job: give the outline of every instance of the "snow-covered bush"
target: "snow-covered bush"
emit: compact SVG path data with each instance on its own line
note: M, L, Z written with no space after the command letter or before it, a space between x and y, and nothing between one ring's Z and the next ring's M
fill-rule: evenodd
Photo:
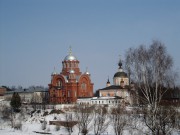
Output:
M41 129L44 130L46 129L47 124L48 123L44 120L41 125Z
M21 130L22 129L22 125L21 121L16 121L14 125L14 129Z
M9 119L10 117L11 112L10 108L6 107L8 106L3 106L2 109L2 118L5 119Z
M49 132L50 131L50 127L48 126L47 125L46 131Z
M58 125L56 125L55 128L56 131L59 131L60 130L60 126Z

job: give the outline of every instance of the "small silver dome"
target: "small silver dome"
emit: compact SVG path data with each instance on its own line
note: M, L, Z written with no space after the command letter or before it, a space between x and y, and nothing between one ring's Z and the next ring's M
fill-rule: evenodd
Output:
M83 74L90 75L90 73L88 71L88 67L86 67L86 72Z
M52 75L56 75L57 73L55 69L55 66L54 68L54 72L53 70Z
M89 75L91 74L87 71L86 70L85 74Z
M76 57L70 54L66 56L64 60L67 61L74 61L72 60L76 61L78 59Z
M56 75L57 74L54 70L54 72L52 72L52 75Z
M72 50L70 46L69 51L69 55L66 56L64 60L65 61L70 61L77 60L77 58L76 57L72 55Z
M74 74L75 72L75 71L71 69L69 72L69 73Z

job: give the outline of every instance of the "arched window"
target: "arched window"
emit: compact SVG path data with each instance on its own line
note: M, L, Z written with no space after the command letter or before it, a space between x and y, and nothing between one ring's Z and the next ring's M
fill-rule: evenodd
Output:
M60 80L57 80L57 82L56 86L57 86L61 88L62 88L63 84L62 80L58 79Z
M83 82L81 85L81 89L86 90L86 83Z
M110 93L107 93L108 98L110 95Z
M74 93L75 97L78 96L76 94L76 90Z
M70 97L70 92L72 91L68 90L68 97Z

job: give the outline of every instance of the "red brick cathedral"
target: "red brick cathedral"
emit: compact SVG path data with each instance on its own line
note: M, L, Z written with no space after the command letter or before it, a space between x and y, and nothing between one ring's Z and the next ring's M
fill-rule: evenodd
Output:
M77 99L77 98L84 97L92 97L93 95L93 85L95 85L91 82L90 75L90 74L87 70L86 72L82 74L80 71L79 66L79 62L76 57L72 55L72 52L70 47L69 55L66 56L62 62L62 70L60 74L59 74L54 71L51 76L51 82L49 85L50 102L53 103L60 103L58 104L65 103L75 103Z

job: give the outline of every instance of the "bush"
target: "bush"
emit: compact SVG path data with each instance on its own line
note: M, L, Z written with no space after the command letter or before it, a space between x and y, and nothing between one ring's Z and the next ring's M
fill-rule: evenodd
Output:
M57 118L58 117L54 116L54 120L57 120Z
M53 110L48 114L54 114L55 113L60 114L65 113L63 111L59 110Z
M47 110L46 112L44 112L43 116L49 115L48 114Z
M44 130L46 129L47 124L48 123L44 120L41 125L41 129Z
M41 113L41 110L37 110L37 113Z
M21 106L21 98L18 93L14 92L10 102L11 107L12 107L15 112L20 112L20 109L19 109Z
M2 112L2 118L5 119L9 119L10 118L10 114L11 112L10 108L6 107L3 107Z
M21 130L22 128L22 123L20 122L16 122L14 126L14 129Z
M48 133L50 131L50 127L48 126L46 130Z
M60 126L58 125L56 125L55 130L58 131L60 130Z
M36 111L34 110L30 112L32 113L30 114L32 114Z

